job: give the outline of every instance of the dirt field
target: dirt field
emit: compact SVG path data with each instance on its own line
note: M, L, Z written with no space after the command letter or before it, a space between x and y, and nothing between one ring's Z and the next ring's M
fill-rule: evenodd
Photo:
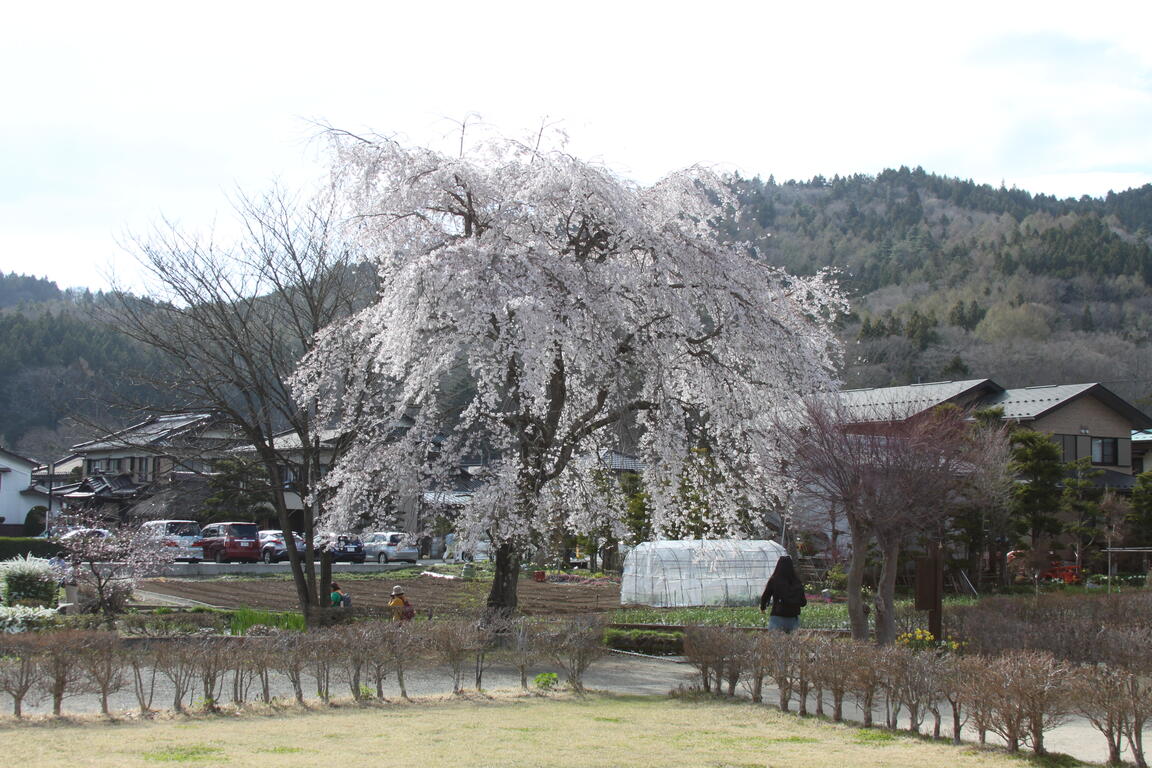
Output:
M442 615L472 611L482 606L489 590L489 582L419 576L400 580L342 578L341 585L352 598L354 609L383 610L388 602L393 585L400 584L420 615ZM298 606L293 582L286 579L259 578L247 580L208 580L148 579L140 584L140 590L197 601L221 608L243 607L278 610L295 610ZM618 584L539 583L522 578L517 589L521 612L530 615L593 613L613 610L619 607L620 589Z

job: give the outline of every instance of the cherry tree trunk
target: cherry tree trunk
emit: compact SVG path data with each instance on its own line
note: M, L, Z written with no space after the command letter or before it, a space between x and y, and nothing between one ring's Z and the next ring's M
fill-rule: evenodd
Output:
M893 535L881 541L882 567L876 598L877 613L876 618L876 640L879 645L886 645L893 643L896 637L895 604L895 584L897 575L900 544L898 536Z
M487 601L487 606L490 611L506 614L515 612L517 605L517 587L520 570L520 554L514 550L512 542L501 542L495 553L495 572Z

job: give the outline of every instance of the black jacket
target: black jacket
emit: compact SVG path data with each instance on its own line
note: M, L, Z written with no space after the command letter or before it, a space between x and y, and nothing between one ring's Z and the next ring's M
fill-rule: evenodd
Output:
M803 603L798 605L784 605L781 600L781 595L785 586L791 583L800 583L789 558L781 558L776 568L766 584L760 600L760 608L763 612L771 600L772 606L770 615L790 618L799 616ZM799 593L803 594L802 584Z

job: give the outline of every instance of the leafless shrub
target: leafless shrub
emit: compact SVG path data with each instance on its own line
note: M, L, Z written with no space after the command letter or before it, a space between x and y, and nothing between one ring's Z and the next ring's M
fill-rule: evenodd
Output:
M518 672L522 690L528 690L528 680L530 671L544 657L541 639L543 632L541 624L521 615L510 621L502 637L501 654Z
M191 693L198 669L199 640L191 638L179 638L160 643L156 646L154 658L156 667L172 686L173 694L173 710L179 714L185 711L184 699Z
M843 721L843 702L851 682L855 656L853 652L853 641L831 637L824 638L812 645L817 660L812 669L813 684L819 688L821 701L825 691L832 697L832 719L836 722ZM822 707L816 713L823 714Z
M1147 649L1152 641L1152 631L1146 626L1137 626L1115 631L1109 635L1104 654L1113 667L1124 670L1122 700L1126 710L1123 726L1125 738L1129 745L1133 761L1141 768L1146 768L1147 763L1143 743L1143 731L1152 716L1152 664L1147 657Z
M371 682L375 697L379 700L384 700L384 682L393 664L387 646L387 623L380 621L367 621L357 624L366 651L364 659L364 674Z
M123 656L126 667L131 671L131 685L140 713L145 714L150 713L154 697L156 680L159 670L155 660L155 651L150 645L129 646L121 642L119 653Z
M44 674L43 655L45 636L35 633L22 633L18 634L0 634L0 690L13 698L13 715L18 718L22 717L24 702L34 705L38 703L43 692L41 688Z
M316 629L308 632L301 637L300 650L304 663L304 667L313 679L317 697L325 706L331 703L331 680L333 663L331 654L332 630L328 629Z
M874 723L873 712L875 708L877 695L882 689L884 678L880 657L874 645L860 641L853 641L849 647L848 662L850 671L848 682L848 689L854 696L861 713L863 727L872 727Z
M1013 650L1032 650L1048 652L1061 659L1083 663L1095 662L1104 659L1108 638L1117 632L1135 628L1152 630L1152 594L1141 591L1086 597L1079 595L1043 595L1031 600L1012 598L987 598L972 606L959 607L949 611L947 633L951 637L964 640L971 651L994 655Z
M594 661L602 657L607 651L603 641L604 629L604 618L594 615L567 617L550 625L546 645L548 654L552 661L562 668L566 674L566 681L573 691L580 693L584 692L583 678L584 674Z
M109 716L109 696L125 686L125 668L126 664L119 637L114 632L90 632L84 638L76 660L86 676L89 688L96 691L100 695L102 715Z
M794 648L793 655L796 672L796 690L798 702L797 711L799 715L804 716L808 715L808 700L817 675L818 658L817 654L821 639L813 633L801 631L791 634Z
M268 652L270 656L270 667L287 677L292 686L295 702L302 706L305 702L303 684L307 661L308 648L304 635L294 632L282 632L276 635L269 636Z
M44 682L52 701L53 715L59 717L62 713L62 702L66 698L90 691L91 687L78 660L83 654L91 632L79 630L60 630L44 636L47 640L43 645Z
M217 711L226 675L231 666L231 658L233 647L230 641L224 638L202 637L193 641L189 644L195 648L194 661L201 689L201 705L205 712Z
M1074 711L1088 720L1091 725L1105 737L1108 747L1108 765L1119 765L1121 761L1121 746L1124 740L1126 723L1129 712L1128 696L1130 671L1103 664L1082 665L1075 669L1069 680L1069 690L1071 705Z
M1044 754L1043 733L1063 722L1068 713L1070 703L1067 690L1069 664L1056 659L1051 654L1037 651L1013 651L991 661L990 668L996 688L992 693L994 708L991 728L1006 741L1010 752L1016 752L1021 744L1030 744L1036 754Z
M947 654L939 658L936 682L937 689L931 709L935 718L933 734L934 738L940 738L941 708L945 704L950 708L952 719L952 742L960 745L962 729L967 719L967 707L969 702L970 676L970 662L976 657L963 657L952 654Z
M742 672L741 683L748 692L751 699L754 703L762 703L764 679L770 675L770 645L772 638L767 636L773 633L757 632L743 634L743 647L740 661Z
M1001 678L997 670L992 668L992 657L973 655L964 657L960 663L960 667L967 678L962 696L969 718L977 732L978 743L982 746L986 745L988 732L993 731L998 709L1001 684Z
M742 666L746 665L747 641L743 634L724 627L686 626L684 640L684 653L689 662L697 669L701 677L701 684L704 692L711 692L714 688L717 693L725 692L730 696L734 695L735 688L739 680Z
M796 639L797 635L780 632L765 632L761 646L766 655L768 674L773 679L778 691L778 703L781 711L789 711L791 699L796 687L799 674L797 660L798 649Z
M425 635L438 630L439 622L434 625L428 622L421 622L414 627L412 622L389 622L382 626L383 647L387 661L395 672L397 685L402 698L408 699L405 677L406 671L419 661Z
M231 702L236 705L241 705L248 701L252 686L259 680L261 701L266 704L271 702L269 663L266 638L258 636L252 637L245 636L231 640L228 658L231 674Z
M428 633L425 639L429 649L439 661L449 666L452 674L453 694L459 694L463 688L463 676L465 665L477 654L484 642L478 622L474 619L467 618L459 619L441 620L435 624L435 630Z

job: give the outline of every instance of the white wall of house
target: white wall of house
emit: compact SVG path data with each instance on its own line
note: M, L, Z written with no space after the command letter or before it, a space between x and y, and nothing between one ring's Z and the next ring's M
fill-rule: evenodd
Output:
M22 493L31 486L33 470L37 464L0 449L0 514L4 519L0 526L0 533L7 535L21 535L27 512L33 507L44 503L38 495Z

